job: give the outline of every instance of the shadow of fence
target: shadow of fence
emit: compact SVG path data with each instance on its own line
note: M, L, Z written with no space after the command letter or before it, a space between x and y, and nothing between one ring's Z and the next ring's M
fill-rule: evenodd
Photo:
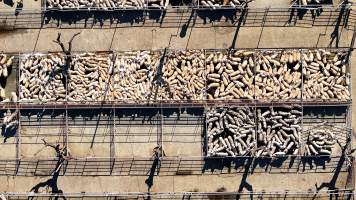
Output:
M198 157L186 158L162 157L158 166L155 175L165 176L188 175L208 175L244 173L245 169L245 163L252 159L252 164L248 173L299 173L303 174L310 173L333 173L341 157L282 157L273 159L271 158L238 157L232 158L216 158ZM150 158L85 158L87 159L72 160L66 161L60 174L68 176L147 176L151 168L154 161ZM42 159L0 160L0 176L50 176L56 164L57 159ZM341 172L349 172L349 165L345 162L342 166ZM352 163L354 159L350 157Z
M352 200L354 195L351 190L339 190L337 191L328 191L316 193L312 191L300 192L291 192L287 191L281 192L253 192L249 193L247 192L243 193L233 192L183 192L157 193L142 193L138 192L132 193L70 193L59 194L59 198L64 198L68 200L83 199L83 200L92 199L114 200L121 199L189 199L189 200L196 199L242 199L240 200L249 199L303 199L307 200L322 199L333 199ZM7 193L3 195L9 200L26 200L30 197L34 200L56 199L56 194L39 194L17 193Z
M223 27L235 27L239 20L243 22L240 26L253 27L282 27L295 26L302 27L325 26L342 26L348 29L354 29L356 24L354 12L347 9L343 9L339 7L316 8L299 8L246 8L245 13L240 9L218 9L213 10L198 8L175 8L166 10L156 9L132 10L96 11L79 10L71 11L51 11L29 10L23 10L19 15L15 16L13 12L2 11L0 14L0 30L29 29L53 28L88 29L96 28L101 29L108 29L126 27L164 27L169 28L181 27L185 22L194 21L188 26L201 27L212 27L216 26Z
M162 125L163 137L163 142L169 142L192 143L201 142L203 131L204 117L202 108L169 108L165 109L151 108L145 108L137 109L134 108L130 109L92 109L88 110L82 109L68 109L68 124L63 123L65 120L65 110L47 110L43 109L27 110L22 110L20 119L21 127L21 138L26 138L21 144L42 144L41 138L47 138L52 141L56 137L59 142L63 136L62 130L68 126L68 137L71 138L69 143L111 143L110 136L115 134L115 139L114 143L138 143L157 142L158 126ZM162 121L158 112L163 112ZM96 138L93 142L91 138ZM50 128L51 132L46 131ZM114 130L109 129L114 128Z

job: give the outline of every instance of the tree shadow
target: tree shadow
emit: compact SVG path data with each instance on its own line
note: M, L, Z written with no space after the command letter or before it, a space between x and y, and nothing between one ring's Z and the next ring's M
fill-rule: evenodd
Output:
M159 173L158 170L160 160L159 157L154 157L154 159L148 175L148 177L145 181L146 184L148 188L148 192L150 192L150 190L154 183L154 177L156 173L156 169L157 170L157 174Z
M351 152L347 152L349 145L351 141L351 137L348 137L345 145L343 146L341 145L339 141L337 141L342 150L341 151L341 156L338 162L333 175L329 182L325 182L321 183L318 187L317 183L315 184L316 190L316 192L313 198L314 200L319 192L319 191L323 189L324 188L331 191L333 190L338 191L339 189L340 188L336 187L337 181L339 176L342 171L345 162L346 162L350 161L348 156L353 153L356 149L351 150ZM352 166L350 163L346 163L348 168L352 170L351 168ZM333 195L335 195L335 199L339 199L338 198L337 192ZM333 194L330 194L330 199L332 199Z
M290 159L290 162L288 167L291 167L293 165L294 161L296 158L296 156L292 156L288 157L289 156L284 156L282 157L275 157L275 158L271 160L270 165L272 167L281 168L285 162L286 161L289 159Z
M63 196L63 192L62 190L58 188L58 178L60 174L61 169L63 164L63 160L62 159L58 159L55 170L54 170L52 178L48 179L47 181L41 182L36 185L33 187L32 187L30 191L35 193L39 193L41 188L50 188L51 192L51 193L57 195L53 198L56 200L61 199L66 200L65 196ZM34 196L30 196L29 195L28 200L32 200L36 198Z
M182 39L183 38L186 36L187 31L192 19L193 19L193 18L195 14L195 10L194 9L192 10L187 22L182 25L181 30L179 35ZM193 25L194 27L194 22Z
M253 199L253 193L252 195L253 190L253 186L249 183L248 183L247 179L250 173L251 175L252 173L250 171L254 159L251 157L249 158L248 158L244 168L244 172L239 186L238 190L237 190L239 194L236 197L237 200L239 200L241 198L240 193L242 193L244 189L245 189L250 192L250 199Z
M230 49L234 49L235 48L238 35L240 28L243 24L243 22L248 13L248 9L242 9L240 16L238 20L238 24L236 26L236 30L231 44Z
M341 8L337 19L335 24L334 29L330 36L331 41L330 39L329 47L331 47L335 40L335 47L339 47L340 37L341 32L340 31L340 25L341 23L346 10L346 5L347 1L344 1L342 5L340 6Z

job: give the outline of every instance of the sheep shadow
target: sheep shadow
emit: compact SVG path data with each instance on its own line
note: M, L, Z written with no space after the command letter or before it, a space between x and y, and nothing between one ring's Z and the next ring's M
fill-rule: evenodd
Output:
M263 172L278 173L293 171L297 171L297 168L295 166L297 160L297 156L287 156L283 157L273 157L275 158L267 157L227 157L223 158L215 157L204 157L204 163L202 171L204 173L216 173L220 174L229 173L240 173L244 172L246 167L247 163L252 162L248 165L250 166L249 172L252 174L256 172L259 173Z
M149 20L153 20L157 23L162 23L166 15L166 10L162 9L160 9L156 8L158 9L154 9L148 10L146 11L147 17Z
M295 166L297 158L297 156L282 156L280 157L258 157L254 160L252 169L251 173L257 172L278 173L295 172L297 171L297 167Z
M232 173L234 169L237 172L242 172L244 167L246 166L246 163L253 157L228 157L224 158L214 157L205 157L204 160L204 164L202 169L202 173L211 173L213 174L218 173L216 174Z
M130 118L130 121L135 121L140 120L142 124L156 124L158 119L159 119L159 115L160 109L156 108L145 108L143 109L132 108L128 109L124 109L126 110L121 109L117 109L115 112L115 117L118 118L119 124L124 125L128 125L130 124L126 124L124 120L120 121L120 119L125 118Z
M197 16L203 20L203 24L206 24L214 22L220 22L222 21L227 22L231 22L229 23L234 24L238 21L237 19L239 15L240 12L241 14L241 9L213 9L215 10L209 9L202 9L196 11Z
M61 119L63 119L65 114L64 110L52 109L31 109L27 110L25 109L26 110L21 110L21 122L28 124L29 124L34 121L39 122L40 122L46 117L44 116L49 116L51 120L52 119L55 119L61 117ZM41 126L46 126L45 122L44 124L41 124Z
M331 160L331 157L327 156L313 157L302 156L304 157L301 157L301 162L302 166L301 171L303 172L307 172L314 171L321 168L321 169L325 170L326 168L327 162L328 164Z
M44 13L43 22L43 26L53 26L59 28L110 28L118 26L118 24L128 24L132 25L144 22L144 10L113 10L109 11L91 10L77 10L69 11L49 10Z
M290 18L289 20L293 18L293 17L297 17L297 19L301 20L305 19L303 18L308 14L309 10L312 18L313 19L314 19L322 14L323 10L322 6L320 5L312 5L307 7L300 6L302 7L292 7L291 10L290 14Z
M12 0L4 0L4 2L3 0L4 4L9 6L12 7L14 6L14 1Z

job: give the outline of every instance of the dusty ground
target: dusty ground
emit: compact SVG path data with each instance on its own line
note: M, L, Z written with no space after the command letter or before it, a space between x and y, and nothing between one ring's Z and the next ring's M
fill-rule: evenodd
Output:
M241 27L237 32L235 27L188 28L186 37L179 37L182 28L171 28L129 27L131 28L80 30L66 29L21 30L5 33L0 33L0 51L13 52L55 51L60 49L51 41L56 38L58 31L63 34L64 40L69 38L75 33L81 30L81 35L74 40L74 50L79 51L159 49L167 47L174 48L227 48L231 46L235 34L237 34L235 48L272 48L325 47L329 46L331 40L330 35L334 31L333 27L315 27L311 28L295 27L278 28L274 27ZM150 150L156 145L155 136L157 126L141 120L136 124L127 117L117 117L118 124L115 128L115 150L114 155L122 157L147 157L151 154ZM105 157L110 156L110 130L107 124L96 124L96 118L85 120L79 117L69 128L70 132L70 147L73 154L79 157ZM152 192L168 192L191 191L195 189L202 192L212 192L223 186L229 191L236 191L240 185L242 174L218 175L159 176L154 178ZM75 177L65 176L58 179L58 187L65 192L128 192L147 191L146 176L84 177ZM332 174L255 174L247 177L247 182L252 185L255 191L275 191L290 190L305 191L309 189L315 189L315 184L330 181ZM163 126L163 144L168 156L198 156L202 155L201 144L201 137L202 127L195 125L187 125L182 121ZM54 156L53 152L43 149L40 139L45 138L49 141L63 141L63 137L57 135L64 130L58 124L62 122L60 117L53 119L53 126L36 126L36 120L30 121L22 130L23 135L20 155L24 157L48 158ZM0 191L23 192L28 191L39 182L45 181L50 177L12 177L0 176ZM16 142L14 138L10 138L7 143L0 145L0 152L7 152L1 155L1 159L16 158ZM353 32L341 29L339 46L349 47ZM250 6L255 7L263 7L268 5L283 6L289 5L289 1L282 0L269 4L262 0L257 0ZM346 180L346 173L341 173L337 180L337 186L344 189ZM38 8L40 0L28 6L28 8ZM356 71L352 70L352 83L356 84ZM96 142L91 149L92 137L95 133ZM356 110L352 109L352 118L356 118ZM356 55L352 54L352 63L356 62ZM353 91L353 97L356 97L356 91ZM186 143L186 141L194 141L194 143ZM14 88L15 84L9 84ZM147 134L143 138L142 134ZM188 119L192 121L197 119Z
M57 37L57 32L61 32L63 36L63 40L68 40L74 33L81 32L81 35L74 40L73 44L73 50L78 51L98 51L117 50L122 51L127 50L150 49L162 49L168 47L178 49L183 49L188 48L192 49L205 48L229 48L233 42L234 35L236 34L236 28L232 27L192 28L188 29L186 37L182 38L176 35L180 28L162 28L140 27L129 28L109 29L102 30L96 29L74 30L70 29L61 30L55 29L31 30L19 30L14 32L2 33L0 37L1 49L10 52L55 51L60 51L59 46L51 41ZM316 27L312 28L290 27L283 28L263 27L241 27L238 32L235 48L277 48L328 47L331 41L330 36L334 29L331 27ZM340 36L339 47L349 47L351 40L352 32L344 30Z
M151 189L152 192L180 192L197 190L200 192L215 192L218 188L225 187L230 192L235 191L239 188L242 176L242 175L230 174L232 175L205 176L159 176L154 178L153 182L154 184ZM59 178L58 185L59 188L66 192L90 192L94 193L105 192L147 192L147 186L144 181L148 178L144 176L107 177L74 177L67 176ZM306 176L302 176L299 174L258 174L249 176L247 182L252 185L254 191L260 191L263 189L266 191L282 191L286 190L301 191L305 191L309 189L315 189L314 184L319 184L331 178L330 174L325 174L322 176L319 174L309 174ZM31 177L0 177L4 184L0 186L1 191L23 192L28 191L36 184L47 180L49 178ZM343 181L340 181L337 185L341 187L346 183ZM341 175L339 180L345 180L345 176ZM276 180L273 184L269 180Z
M0 2L0 9L8 11L14 11L17 5L16 0L2 0L4 1ZM24 2L23 9L41 9L41 0L25 0Z

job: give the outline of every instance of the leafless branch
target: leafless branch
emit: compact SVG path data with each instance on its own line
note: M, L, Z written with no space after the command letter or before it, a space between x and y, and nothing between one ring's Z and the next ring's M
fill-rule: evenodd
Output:
M57 39L55 40L53 40L53 42L58 44L61 48L63 52L67 55L70 55L71 53L72 47L72 43L75 37L81 34L81 32L77 32L79 33L75 33L69 41L68 44L68 51L65 47L62 41L61 40L61 33L58 33Z
M68 50L70 53L72 49L72 42L76 36L80 35L82 33L80 32L76 33L75 33L70 40L68 44L69 47Z
M48 146L53 148L56 149L56 146L53 144L51 144L45 141L46 140L42 138L41 140L43 141L45 146L47 147Z
M55 40L53 40L53 42L58 44L61 48L63 52L66 52L65 46L64 45L61 41L61 33L58 33L57 39Z

